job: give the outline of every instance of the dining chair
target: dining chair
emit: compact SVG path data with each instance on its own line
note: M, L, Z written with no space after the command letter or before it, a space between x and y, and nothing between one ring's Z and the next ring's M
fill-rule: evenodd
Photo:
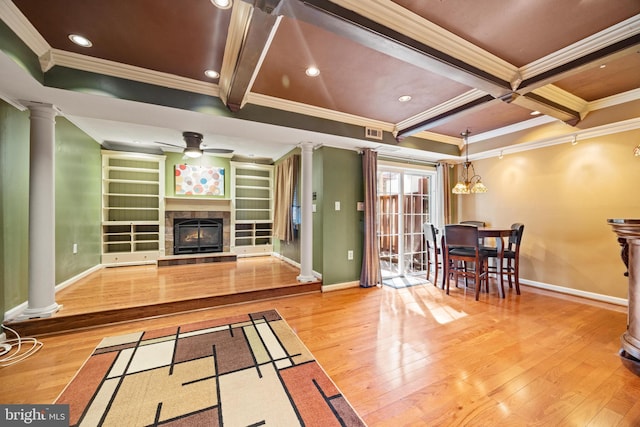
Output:
M519 278L519 262L520 246L522 239L524 228L524 224L520 223L515 223L511 225L512 232L504 248L503 257L502 274L507 276L509 287L511 289L515 285L517 295L520 295ZM497 260L495 266L489 266L489 271L498 273L499 269L498 263L500 262L497 248L485 248L488 258L493 258Z
M438 242L439 238L438 231L432 223L423 223L423 232L425 241L425 245L427 261L427 266L426 279L429 280L431 271L431 265L434 264L435 277L433 282L434 286L438 286L438 271L442 266L442 251L441 246ZM444 290L444 279L443 281L442 287Z
M460 224L471 225L473 225L477 227L486 227L486 223L482 221L461 221Z
M451 276L455 279L456 288L460 277L465 278L465 285L467 285L469 277L474 279L475 293L475 299L479 300L479 293L484 281L488 292L488 284L486 266L487 260L485 251L480 247L479 238L478 227L472 225L454 224L445 225L444 234L444 259L443 263L444 269L444 279L446 283L446 293L449 294ZM473 270L467 269L467 263L474 263L475 267Z
M471 225L478 227L486 227L486 223L483 221L479 221L469 220L467 221L461 221L460 224ZM485 244L485 239L481 238L479 238L479 241L481 246Z

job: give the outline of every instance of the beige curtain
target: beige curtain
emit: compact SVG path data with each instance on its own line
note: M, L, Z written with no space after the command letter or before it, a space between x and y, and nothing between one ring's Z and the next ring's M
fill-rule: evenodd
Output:
M452 222L451 201L451 186L450 173L451 173L449 164L445 162L439 162L437 165L437 170L440 180L442 184L441 192L442 196L443 216L444 224L449 224Z
M294 228L292 211L295 187L297 183L299 159L299 155L291 155L276 166L275 171L274 208L274 227L273 234L274 238L287 242L293 241L294 236Z
M382 283L381 273L379 259L379 251L376 224L377 182L377 153L369 149L364 149L363 156L364 207L364 243L362 268L360 278L360 287L373 287Z

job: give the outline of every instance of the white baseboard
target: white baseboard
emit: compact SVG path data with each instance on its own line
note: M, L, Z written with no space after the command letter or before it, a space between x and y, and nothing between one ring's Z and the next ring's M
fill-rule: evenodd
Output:
M105 267L101 264L97 265L84 271L73 277L66 280L55 286L55 291L57 292L63 289L94 272L101 270L101 269Z
M520 283L533 287L570 295L581 297L598 301L623 306L628 306L628 299L615 297L591 292L544 283L521 278Z
M104 268L105 265L99 264L95 266L86 270L71 278L66 280L55 286L55 293L67 287L94 272ZM28 301L25 301L17 306L10 309L4 313L3 321L5 321L18 318L28 307Z
M300 263L295 261L280 254L275 252L274 252L270 255L281 260L297 268L301 268L301 267ZM320 280L322 280L322 274L312 270L312 275Z

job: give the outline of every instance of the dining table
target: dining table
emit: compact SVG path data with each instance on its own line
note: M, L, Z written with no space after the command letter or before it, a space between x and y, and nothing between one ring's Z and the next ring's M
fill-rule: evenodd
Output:
M502 227L478 227L478 233L480 238L494 238L496 242L496 247L498 256L497 258L498 264L496 270L497 270L499 286L498 286L500 297L505 299L505 293L503 283L503 263L505 246L504 237L508 238L514 232L510 227L506 228Z

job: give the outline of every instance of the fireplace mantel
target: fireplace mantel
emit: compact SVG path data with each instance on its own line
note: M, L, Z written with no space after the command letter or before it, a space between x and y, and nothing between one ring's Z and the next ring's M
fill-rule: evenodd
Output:
M186 197L164 197L165 205L165 211L224 211L231 212L231 199L225 198Z

